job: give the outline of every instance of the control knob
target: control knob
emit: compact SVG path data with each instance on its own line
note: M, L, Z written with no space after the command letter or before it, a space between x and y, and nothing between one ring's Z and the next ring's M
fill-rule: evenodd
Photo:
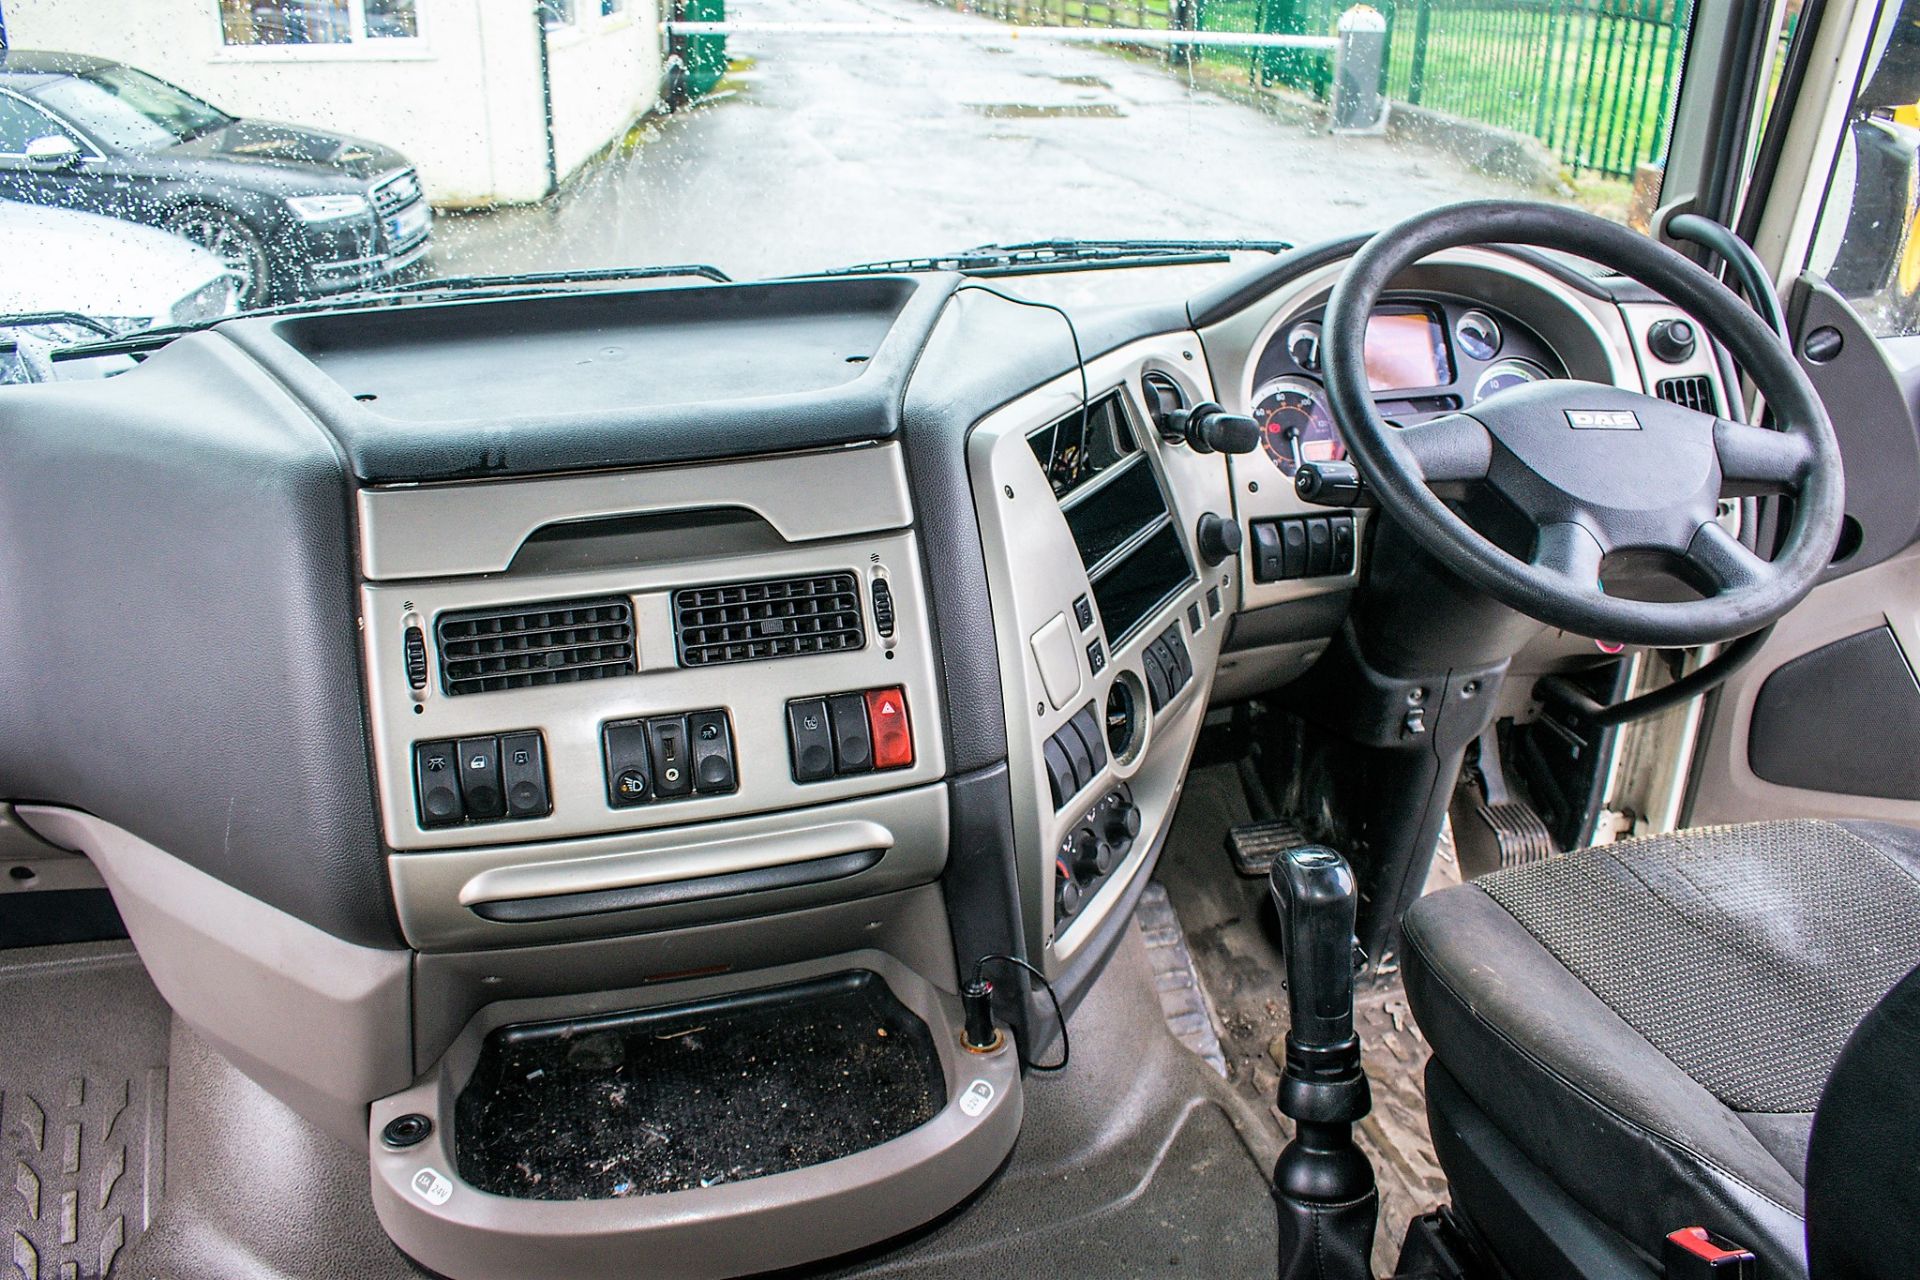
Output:
M1665 363L1676 364L1689 359L1698 347L1694 326L1685 319L1674 318L1659 320L1650 327L1647 337L1648 348L1655 357Z
M1196 536L1201 556L1209 566L1219 564L1238 553L1242 545L1242 535L1238 523L1231 518L1208 512L1199 517Z
M1069 918L1078 912L1084 898L1083 890L1070 873L1065 864L1056 860L1056 915L1061 918Z
M1091 827L1081 826L1073 831L1069 838L1068 846L1073 874L1081 881L1088 881L1103 875L1111 869L1113 856L1110 847L1097 836Z
M1129 801L1122 799L1103 815L1101 822L1103 843L1117 854L1125 851L1138 835L1141 827L1141 819L1139 809Z

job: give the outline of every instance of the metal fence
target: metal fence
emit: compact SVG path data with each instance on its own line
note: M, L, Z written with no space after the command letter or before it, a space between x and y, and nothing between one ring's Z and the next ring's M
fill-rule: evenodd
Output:
M1668 110L1679 71L1693 0L1374 0L1390 25L1388 90L1395 99L1534 136L1572 169L1630 178L1637 166L1664 154ZM1262 29L1315 32L1329 30L1349 0L1257 0L1254 20ZM1325 67L1278 52L1256 60L1256 75L1322 95L1327 91Z
M1630 178L1638 165L1660 159L1693 0L1370 0L1389 20L1388 94L1399 101L1534 136L1574 171ZM1338 17L1354 0L973 0L967 7L1008 22L1330 36ZM1206 60L1246 66L1256 80L1326 96L1332 75L1326 58L1306 51L1209 49L1196 54Z

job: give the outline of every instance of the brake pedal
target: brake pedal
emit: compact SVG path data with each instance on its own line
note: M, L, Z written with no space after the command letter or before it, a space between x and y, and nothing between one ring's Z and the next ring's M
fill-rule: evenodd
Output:
M1227 834L1227 848L1236 872L1243 877L1264 879L1269 876L1276 859L1284 853L1313 843L1292 820L1283 818L1234 826Z

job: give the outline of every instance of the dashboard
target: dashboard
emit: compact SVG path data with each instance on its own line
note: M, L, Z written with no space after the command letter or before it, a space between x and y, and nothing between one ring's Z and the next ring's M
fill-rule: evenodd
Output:
M1219 706L1309 679L1372 566L1372 513L1307 505L1291 483L1300 464L1344 455L1323 391L1322 318L1351 243L1282 255L1204 294L1144 306L1044 308L942 274L635 288L240 319L170 343L121 377L0 394L8 610L0 660L16 676L0 706L0 803L99 868L156 983L181 1016L302 1113L347 1139L403 1106L445 1116L484 1035L513 1019L574 1017L853 967L880 973L931 1027L956 1094L974 1067L957 1056L962 978L983 955L1027 957L1071 1008L1117 945L1168 837L1203 725ZM1401 425L1473 406L1537 378L1587 378L1718 409L1727 392L1711 350L1661 340L1683 316L1658 297L1536 254L1473 248L1436 256L1399 279L1370 327L1366 359L1382 414ZM995 1109L939 1121L990 1172L1018 1131L1017 1074L1004 1064ZM1175 418L1206 403L1257 421L1258 447L1226 455L1186 439ZM954 1202L924 1152L875 1172L904 1205ZM424 1257L448 1219L398 1193L379 1202L390 1230ZM1031 1031L1049 1024L1032 991L1001 992L999 1017ZM402 1189L422 1156L381 1150L373 1165Z

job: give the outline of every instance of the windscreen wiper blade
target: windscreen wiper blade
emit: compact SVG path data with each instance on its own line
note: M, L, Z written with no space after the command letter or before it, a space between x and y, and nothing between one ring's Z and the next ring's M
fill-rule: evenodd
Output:
M707 264L673 264L641 267L592 269L513 274L435 277L230 313L204 322L151 328L117 338L63 347L52 353L55 361L112 354L137 354L158 348L177 337L235 319L297 315L336 309L365 309L425 301L453 301L546 290L562 285L695 276L719 283L730 283L732 278L718 268Z
M827 269L813 274L825 276L887 274L946 271L978 276L1021 275L1143 266L1187 265L1226 262L1233 253L1256 252L1274 254L1287 252L1295 246L1283 240L1219 239L1050 239L1010 244L989 244L945 255L877 261Z
M43 311L39 312L0 314L0 329L44 327L54 325L66 325L86 328L110 338L116 335L116 330L97 318L70 311Z

